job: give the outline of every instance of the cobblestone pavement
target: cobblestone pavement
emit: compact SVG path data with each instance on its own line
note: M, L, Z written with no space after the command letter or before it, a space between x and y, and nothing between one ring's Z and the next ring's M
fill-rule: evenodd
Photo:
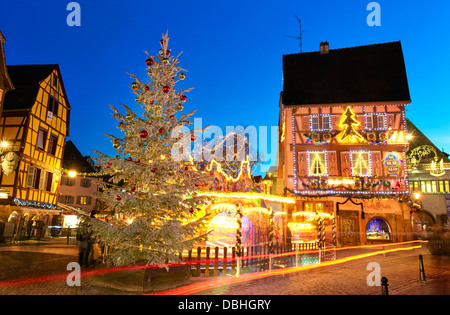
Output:
M367 270L367 265L370 261L379 263L381 268L381 275L388 278L389 290L390 295L450 295L450 257L441 255L431 255L424 245L419 249L378 255L348 262L259 279L230 285L218 286L207 290L193 293L199 295L321 295L325 294L334 295L378 295L382 293L380 287L374 286L368 286L366 280L371 270ZM106 295L128 294L125 292L108 290L91 285L91 277L82 277L81 286L71 287L67 285L66 278L70 271L66 270L67 264L77 260L78 249L76 245L67 245L64 240L50 240L39 242L28 242L17 245L6 245L0 246L0 295ZM423 256L427 285L421 286L419 282L420 277L418 256ZM339 257L361 253L360 249L342 251ZM192 283L204 280L200 278L193 278ZM54 278L61 275L58 279Z

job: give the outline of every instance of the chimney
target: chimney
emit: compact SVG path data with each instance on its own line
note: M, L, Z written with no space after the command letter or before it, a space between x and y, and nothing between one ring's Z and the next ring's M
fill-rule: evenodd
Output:
M326 40L325 42L321 42L320 45L320 54L328 54L329 52L329 44Z

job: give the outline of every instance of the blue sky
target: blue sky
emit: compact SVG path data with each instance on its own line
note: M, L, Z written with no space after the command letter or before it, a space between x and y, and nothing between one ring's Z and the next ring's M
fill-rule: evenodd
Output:
M450 84L449 42L450 0L421 1L378 1L381 9L381 26L368 26L366 22L368 0L329 1L286 0L272 1L236 0L162 1L143 0L125 1L77 1L81 8L81 26L69 27L66 22L68 0L28 1L17 0L3 2L0 12L0 28L7 40L5 46L7 64L30 64L59 63L71 106L70 138L84 155L93 155L93 149L114 155L111 143L104 134L110 133L119 135L116 121L110 115L109 103L117 107L122 103L134 107L134 96L129 87L131 81L127 71L145 79L145 49L152 55L157 54L162 33L169 29L169 46L174 54L182 51L180 66L188 70L186 79L177 88L194 86L184 112L197 109L195 117L202 118L204 125L231 126L243 125L264 126L276 126L278 122L278 110L279 94L282 89L282 55L299 52L298 41L282 35L298 36L298 23L293 14L302 19L303 39L303 51L318 51L320 41L328 41L331 49L387 42L401 40L406 66L412 103L407 107L407 116L439 147L450 153L450 103L446 95Z

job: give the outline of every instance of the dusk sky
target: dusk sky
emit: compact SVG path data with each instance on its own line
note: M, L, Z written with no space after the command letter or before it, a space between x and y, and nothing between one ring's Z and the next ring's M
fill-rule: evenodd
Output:
M299 26L294 14L302 20L303 38L303 52L318 51L320 41L328 41L331 49L381 43L401 40L412 102L407 108L407 117L439 148L450 153L450 103L448 98L450 65L449 58L450 0L420 1L377 1L381 9L381 26L369 26L366 21L369 11L365 10L370 0L324 1L256 1L252 0L166 1L139 0L127 1L80 0L81 14L81 26L68 26L66 22L68 0L35 1L3 1L0 10L0 29L6 38L5 51L7 64L59 64L71 107L70 138L84 155L94 156L93 149L116 155L106 134L120 135L116 120L111 117L109 104L119 107L121 103L138 108L134 101L135 96L129 87L132 81L127 72L146 79L145 50L154 56L158 53L161 35L169 30L169 47L174 55L182 51L180 66L187 70L186 79L177 88L194 87L185 106L184 113L196 109L195 117L203 119L203 125L230 126L278 126L279 98L282 87L282 55L299 52L299 41L282 35L298 36Z

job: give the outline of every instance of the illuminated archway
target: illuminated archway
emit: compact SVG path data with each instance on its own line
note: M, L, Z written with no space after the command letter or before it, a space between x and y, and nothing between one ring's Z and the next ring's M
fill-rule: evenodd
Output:
M366 234L367 240L391 240L392 236L390 227L386 220L383 219L378 217L375 217L369 221L366 227Z
M207 242L207 246L232 247L236 246L236 234L238 226L236 211L232 210L226 210L218 214L211 220L207 226L207 230L210 231ZM254 243L254 238L255 234L254 227L251 221L247 216L243 215L242 220L242 227L241 231L242 237L242 246L252 246Z

